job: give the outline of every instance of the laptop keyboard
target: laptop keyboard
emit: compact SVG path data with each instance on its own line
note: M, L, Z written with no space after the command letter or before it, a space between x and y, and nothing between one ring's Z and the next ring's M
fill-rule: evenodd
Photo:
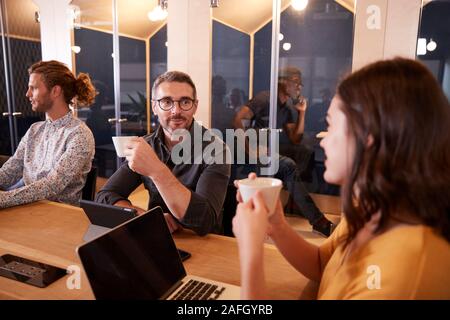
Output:
M183 288L177 292L177 294L171 299L176 300L216 300L222 294L226 287L220 287L216 285L211 284L195 280L189 280Z

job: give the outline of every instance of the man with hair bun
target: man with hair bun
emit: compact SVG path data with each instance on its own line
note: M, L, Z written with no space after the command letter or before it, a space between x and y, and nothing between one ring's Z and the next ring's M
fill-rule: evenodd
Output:
M28 69L29 75L28 89L26 95L34 112L46 112L46 121L34 122L21 140L15 153L0 169L0 208L4 208L28 203L44 199L78 205L88 172L90 171L95 148L94 139L91 131L81 120L74 117L69 107L88 106L94 102L96 92L88 75L81 72L76 78L64 63L53 61L41 61L34 64Z

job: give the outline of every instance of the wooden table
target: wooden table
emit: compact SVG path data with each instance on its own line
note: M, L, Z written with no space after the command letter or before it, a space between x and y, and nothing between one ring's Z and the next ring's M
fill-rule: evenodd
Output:
M82 238L88 226L89 222L80 208L48 201L41 201L31 204L0 210L0 255L8 253L65 268L71 265L81 265L74 249L82 242ZM238 252L236 239L217 235L197 236L189 231L182 231L174 235L175 242L179 248L189 251L193 256L183 263L189 274L200 276L237 285L240 284ZM308 285L308 280L295 271L284 259L274 246L265 244L265 259L267 286L271 299L296 299L300 297L310 297L313 293L315 288ZM69 290L66 285L67 275L44 289L35 287L5 278L0 276L0 299L93 299L94 297L83 271L80 289Z
M323 213L327 214L336 215L340 216L342 212L342 207L341 198L338 196L319 194L312 193L310 194L316 205Z

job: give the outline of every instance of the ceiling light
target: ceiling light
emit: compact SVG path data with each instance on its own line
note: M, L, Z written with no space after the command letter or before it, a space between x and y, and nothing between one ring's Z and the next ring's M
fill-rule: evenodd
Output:
M294 9L298 11L302 11L303 10L307 7L308 3L308 0L292 0L291 4Z
M279 33L279 41L282 41L284 39L284 35L281 33Z
M147 15L149 20L154 21L159 21L163 20L167 18L168 13L167 8L168 10L168 0L159 0L158 2L158 6L156 6L153 10L149 11Z

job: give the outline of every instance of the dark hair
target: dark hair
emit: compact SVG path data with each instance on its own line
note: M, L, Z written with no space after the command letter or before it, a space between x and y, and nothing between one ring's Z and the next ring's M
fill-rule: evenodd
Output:
M73 104L73 98L76 97L77 105L88 106L94 102L96 94L96 90L92 83L88 74L80 73L76 78L66 65L58 61L52 60L50 61L41 61L34 64L28 69L29 74L35 73L40 74L45 85L50 90L57 85L61 87L63 92L65 102L68 104Z
M301 70L295 67L291 66L286 66L288 67L280 68L278 74L278 79L281 80L286 80L290 79L294 77L298 77L300 80L302 84L302 75Z
M159 75L156 79L153 84L152 91L152 97L155 97L157 88L159 87L159 85L165 82L175 82L186 83L192 87L193 91L193 99L197 101L197 95L196 88L194 83L189 75L183 72L179 71L168 71L163 74Z
M355 155L350 178L342 187L343 208L349 227L346 245L355 237L357 233L375 213L380 212L381 216L377 231L383 230L390 218L399 219L405 218L405 213L436 230L450 242L450 136L448 132L450 125L450 105L437 81L428 69L419 62L402 58L394 59L373 63L348 76L338 85L337 94L343 103L341 108L347 119L349 136L353 137L355 142Z

